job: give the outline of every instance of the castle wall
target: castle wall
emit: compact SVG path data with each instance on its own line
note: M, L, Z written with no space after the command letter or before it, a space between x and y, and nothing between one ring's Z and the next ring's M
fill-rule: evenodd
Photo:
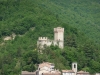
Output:
M64 47L64 43L65 42L61 41L59 43L59 48L63 49Z
M50 40L46 37L39 37L37 42L37 46L41 47L39 48L44 48L44 45L49 46L52 44L55 46L56 45L58 45L60 49L61 47L63 50L64 46L64 28L58 27L56 28L54 28L54 40Z
M41 46L39 47L42 48L45 46L43 45L49 46L53 44L54 46L59 44L57 44L57 41L55 41L51 40L53 41L49 40L46 40L48 41L41 40L43 41L37 41L37 46Z

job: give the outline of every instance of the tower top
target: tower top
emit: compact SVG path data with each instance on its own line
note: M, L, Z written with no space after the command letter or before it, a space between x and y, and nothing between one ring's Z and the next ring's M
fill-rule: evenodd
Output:
M64 32L64 28L60 27L56 27L58 28L54 28L54 32Z
M73 62L72 64L77 64L77 62Z

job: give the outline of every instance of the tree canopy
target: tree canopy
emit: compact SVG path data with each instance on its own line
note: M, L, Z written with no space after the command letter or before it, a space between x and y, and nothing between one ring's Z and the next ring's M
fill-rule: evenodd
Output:
M78 63L78 70L81 70L88 71L91 73L99 72L100 64L100 51L99 42L100 40L98 40L99 37L98 32L99 34L99 7L100 2L97 0L89 0L86 4L86 0L82 1L83 0L76 0L78 1L71 0L71 4L70 6L70 1L62 0L0 0L0 75L16 75L20 74L22 70L33 71L37 70L37 65L42 62L45 61L51 62L55 64L56 68L61 70L64 69L71 69L71 63L75 61ZM53 32L53 28L59 26L64 27L65 31L64 32L64 49L61 49L56 46L51 45L50 47L45 47L42 54L38 52L37 43L38 37L43 36L45 36L49 38L49 39L53 39L54 34ZM3 41L4 37L11 36L11 38L13 33L17 36L13 40ZM96 38L91 39L92 38L87 37L87 35L89 36L92 37L91 33L86 29L90 29L95 31L94 32L96 36ZM94 29L97 24L98 24L97 32L96 30L94 30ZM93 39L97 39L98 43L94 42L94 40ZM83 30L81 31L80 31L77 27L78 27ZM94 9L94 7L98 7L95 10ZM85 34L84 32L81 32L85 30ZM85 12L86 13L81 13L81 12ZM91 6L91 4L93 5L95 6ZM94 11L92 11L93 8ZM93 15L93 16L90 15L94 14ZM92 27L89 26L92 25ZM89 33L89 35L88 35L88 31ZM68 3L66 4L63 3ZM95 18L95 23L94 21Z

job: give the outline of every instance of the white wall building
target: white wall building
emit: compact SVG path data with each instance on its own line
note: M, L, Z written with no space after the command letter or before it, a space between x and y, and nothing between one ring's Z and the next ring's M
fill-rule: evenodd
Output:
M56 45L60 46L58 47L62 49L64 48L64 28L58 27L56 28L54 28L54 40L51 40L46 37L39 37L37 42L37 46L40 48L44 48L44 45L49 46L52 44L55 46Z
M72 70L62 70L62 75L75 75L75 72Z
M52 75L54 74L55 75L60 75L61 74L60 71L56 70L54 70L54 66L55 67L53 63L45 62L42 63L38 65L38 69L36 75L49 75L47 74Z
M96 73L95 75L100 75L100 73Z
M78 63L74 62L72 64L72 70L62 70L62 75L90 75L89 72L83 71L78 71L77 73L77 64Z
M77 72L77 75L90 75L89 72L81 71Z

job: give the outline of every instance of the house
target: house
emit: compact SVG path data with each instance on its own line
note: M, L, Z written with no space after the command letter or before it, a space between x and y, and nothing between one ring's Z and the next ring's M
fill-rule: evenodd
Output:
M78 63L74 62L72 64L72 70L62 70L62 75L76 75L77 71L77 64Z
M60 71L55 69L55 67L54 63L47 62L43 62L43 63L38 64L38 69L34 72L22 71L21 75L61 75L61 72ZM78 63L74 62L72 64L72 69L70 70L62 70L62 75L90 75L90 73L85 71L78 71L77 73L77 64ZM100 73L96 73L95 75L100 75Z
M62 75L75 75L75 72L72 70L62 70Z
M90 73L85 71L81 71L77 72L77 64L78 63L74 62L72 64L72 70L62 70L62 75L90 75Z
M100 75L100 73L96 73L95 75Z
M60 75L62 73L58 70L55 70L54 67L55 67L53 63L45 62L42 63L38 65L38 69L36 73L36 75Z
M84 71L81 71L77 72L77 75L90 75L89 72Z

